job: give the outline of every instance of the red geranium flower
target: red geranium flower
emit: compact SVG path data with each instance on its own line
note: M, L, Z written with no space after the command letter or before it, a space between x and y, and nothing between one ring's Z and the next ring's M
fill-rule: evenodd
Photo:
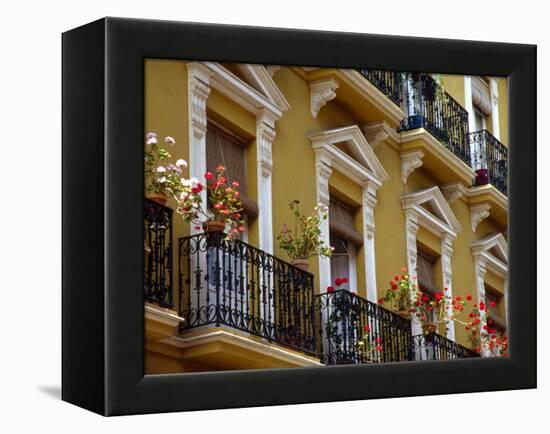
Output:
M204 176L207 180L211 180L214 179L214 174L210 172L206 172Z
M481 311L485 310L485 303L482 301L480 301L479 304L479 308Z
M379 337L378 336L375 340L376 343L380 344L382 341L383 340Z
M495 308L497 304L496 301L492 300L490 302L490 306L494 308L494 306Z
M334 291L334 287L330 286L328 286L326 292L329 293L333 293Z
M341 278L336 278L335 281L335 285L338 286L342 285L342 283L343 283Z
M369 332L370 329L368 325L365 325L364 327L364 331L367 332Z
M472 296L471 294L467 294L466 296L466 300L470 301L472 300Z

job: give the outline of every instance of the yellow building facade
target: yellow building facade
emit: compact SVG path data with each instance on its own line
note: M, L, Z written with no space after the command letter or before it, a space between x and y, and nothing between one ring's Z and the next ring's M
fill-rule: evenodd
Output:
M170 213L170 228L162 234L163 263L160 267L158 249L159 235L148 233L153 226L146 221L146 299L145 308L146 374L219 370L319 366L337 363L365 363L470 357L472 348L463 326L453 320L439 326L434 338L423 346L423 356L411 349L422 330L413 322L377 305L393 278L404 266L431 288L448 288L449 294L494 304L490 321L504 334L506 330L507 250L507 86L504 78L399 73L321 68L148 59L145 63L145 129L176 140L169 153L188 162L183 176L201 179L213 164L225 163L241 183L246 201L246 231L237 245L217 250L197 247L201 231L184 222L173 210L176 204L169 199L165 211ZM329 218L321 224L322 237L336 248L332 258L310 258L308 273L293 269L285 252L278 247L277 236L283 225L294 222L288 203L296 198L306 213L319 203L329 208ZM339 338L334 342L326 329L329 319L335 317L325 292L337 276L348 278L346 303L355 323L375 329L382 338L383 356L356 355L358 336L341 325L330 331Z

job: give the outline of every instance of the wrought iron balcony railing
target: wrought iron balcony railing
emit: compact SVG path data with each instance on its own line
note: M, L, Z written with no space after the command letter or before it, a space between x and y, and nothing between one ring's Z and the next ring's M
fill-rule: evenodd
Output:
M402 78L402 73L393 71L374 70L366 69L362 69L358 71L383 93L392 100L395 104L399 105L401 104L402 86L403 79Z
M173 212L171 208L159 204L149 199L145 199L144 206L144 261L145 267L144 284L144 292L145 300L149 302L157 303L159 306L169 308L173 307L173 287L172 258L172 216Z
M486 130L482 130L470 133L469 137L472 156L472 166L476 171L476 178L473 185L482 185L490 183L505 195L507 195L507 149L502 143Z
M265 252L239 240L228 241L220 234L202 234L179 238L179 312L185 321L182 325L183 330L210 324L224 325L241 330L277 343L292 347L311 355L316 354L315 318L313 308L313 275L303 271Z
M436 333L425 334L413 336L411 358L411 360L445 360L461 358L467 358L480 357L479 354L460 345Z
M358 71L373 84L391 100L402 108L406 115L399 128L402 131L424 128L428 131L446 147L468 165L472 164L468 142L468 113L461 105L442 89L440 85L427 73L409 73L363 69Z
M323 293L316 296L316 309L319 320L319 354L323 364L355 364L400 361L406 361L411 359L411 325L410 321L367 300L347 290L338 290L331 293ZM381 345L381 350L377 349L377 345Z
M438 83L427 73L405 73L403 77L403 92L402 107L408 116L401 122L401 131L419 128L425 128L446 147L468 165L472 164L471 159L468 138L468 113L462 106L440 87Z

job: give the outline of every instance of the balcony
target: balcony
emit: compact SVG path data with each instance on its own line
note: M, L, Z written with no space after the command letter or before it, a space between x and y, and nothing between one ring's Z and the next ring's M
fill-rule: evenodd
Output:
M400 316L347 290L338 290L331 293L324 293L316 296L316 311L319 318L320 330L319 355L322 363L327 365L396 362L423 360L444 360L460 358L478 357L478 354L436 333L412 336L410 320ZM381 348L377 349L378 344Z
M485 185L489 183L506 196L507 194L507 149L502 143L486 130L482 130L470 133L469 137L470 147L472 154L472 165L476 171L476 178L474 182L475 186Z
M145 266L144 279L144 295L147 302L153 303L165 308L170 308L174 307L173 300L172 246L173 232L172 217L173 211L171 208L161 205L149 199L145 199L144 204L144 262Z
M400 106L402 98L402 73L393 71L372 70L362 69L358 71L383 93L393 101L396 105Z
M412 336L410 321L347 290L342 290L314 295L314 276L282 260L240 240L225 240L222 234L198 234L180 238L178 242L178 297L174 306L172 262L172 209L146 199L144 209L145 268L144 292L148 315L149 344L155 351L168 353L175 348L185 350L182 355L190 365L186 365L186 371L207 364L212 369L271 367L309 366L321 363L327 365L396 362L419 360L441 360L478 356L469 350L437 334ZM170 346L172 350L160 349L160 344Z
M405 114L397 130L402 133L403 151L411 151L418 150L422 151L424 168L438 179L442 184L458 181L469 184L474 175L472 160L469 144L468 112L455 100L427 73L409 73L373 70L360 70L361 74L366 78L388 98L400 107ZM450 151L454 157L450 157L443 149Z
M183 332L206 325L225 326L312 355L316 355L315 322L313 307L313 275L303 271L265 252L239 240L228 241L220 234L202 234L179 238L179 314L184 320L179 329Z

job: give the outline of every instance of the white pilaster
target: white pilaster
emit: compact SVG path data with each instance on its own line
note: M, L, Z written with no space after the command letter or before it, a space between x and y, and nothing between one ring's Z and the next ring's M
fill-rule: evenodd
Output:
M371 182L363 186L362 202L363 218L363 231L364 249L367 299L372 302L376 303L378 298L377 296L376 275L375 250L375 229L374 208L377 202L376 197L376 190Z
M203 181L203 177L207 167L206 158L206 141L207 121L206 102L211 90L210 87L210 77L214 74L200 63L187 63L188 79L189 117L188 121L189 129L189 164L190 176ZM206 189L201 194L203 203L206 203ZM191 228L191 233L201 232L194 229L194 224Z
M417 276L417 249L416 236L419 228L417 218L418 217L408 210L405 212L406 218L406 238L407 260L407 265L408 271L411 276ZM422 334L422 327L418 319L413 316L411 319L411 331L413 336ZM416 300L413 292L411 290L410 297L410 304L415 304Z
M317 203L328 208L330 203L329 182L329 178L332 172L331 164L331 160L327 153L322 150L318 150L316 153L316 181ZM319 256L319 277L320 291L324 292L328 286L331 286L331 275L330 258L322 257ZM328 245L330 245L330 239L329 218L322 220L320 225L321 239Z
M272 153L272 145L276 135L274 125L275 120L265 112L257 115L257 135L256 139L257 149L257 180L258 186L259 226L259 248L273 255L273 224L272 201L272 172L273 168Z
M452 286L452 268L451 261L453 250L453 237L446 235L441 238L441 260L442 278L443 288L447 288L446 295L452 298L453 297ZM455 326L454 321L450 318L452 314L452 308L448 306L449 310L446 312L448 320L446 323L447 333L446 335L449 340L455 341Z
M500 139L500 134L499 111L499 105L498 101L499 97L498 90L498 84L497 79L491 77L490 82L490 88L491 106L492 128L492 133L495 138Z
M464 76L464 89L465 107L468 113L468 117L469 131L473 132L475 128L475 117L473 105L472 94L472 87L471 76Z
M480 257L475 257L474 260L476 280L476 289L477 293L478 307L480 302L485 302L485 286L486 264L484 259ZM481 322L480 326L480 338L488 333L481 327L487 323L486 310L479 309ZM490 353L487 348L482 347L482 351L481 355L485 357L490 356Z

